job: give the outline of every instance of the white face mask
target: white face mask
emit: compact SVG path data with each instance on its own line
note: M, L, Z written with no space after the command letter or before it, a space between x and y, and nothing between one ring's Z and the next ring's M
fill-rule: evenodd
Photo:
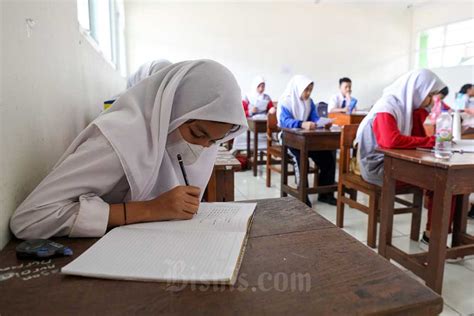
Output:
M204 149L204 146L189 143L183 138L178 128L168 135L168 141L167 139L166 149L171 157L171 159L175 159L179 153L182 157L184 165L191 165L195 163L198 159Z

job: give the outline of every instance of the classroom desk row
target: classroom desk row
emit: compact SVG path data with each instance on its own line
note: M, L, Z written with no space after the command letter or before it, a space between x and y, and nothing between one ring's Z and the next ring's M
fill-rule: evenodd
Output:
M89 314L106 315L155 315L159 314L174 315L265 315L437 315L443 310L443 299L432 291L334 225L301 202L291 197L258 201L237 283L233 286L187 285L164 283L97 279L62 275L58 271L96 242L97 238L54 239L71 247L75 256L41 261L24 261L16 259L14 247L20 242L14 239L0 253L0 312L2 316L15 315L85 315Z

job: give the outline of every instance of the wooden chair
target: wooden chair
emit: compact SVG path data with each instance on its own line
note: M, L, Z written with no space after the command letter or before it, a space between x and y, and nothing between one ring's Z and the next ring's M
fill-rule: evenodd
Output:
M354 173L350 169L351 153L355 153L353 143L357 132L358 124L342 126L341 131L338 191L336 225L342 229L344 221L344 205L346 204L368 215L368 228L367 245L372 248L376 248L377 221L379 222L381 194L381 187L369 183L362 179L362 177ZM412 218L410 238L415 241L419 240L423 194L423 192L421 188L405 185L407 186L397 186L396 194L413 194L413 203L396 197L394 201L406 207L396 209L394 214L412 213ZM368 195L369 199L368 206L359 203L354 192L360 191ZM349 196L345 195L349 192Z
M275 164L273 157L281 159L282 157L282 147L279 142L274 136L281 131L278 125L276 113L272 114L269 113L267 116L267 148L266 171L266 186L271 188L271 172L273 171L277 172L281 174L281 164ZM317 166L309 168L309 173L314 173L314 181L313 185L316 187L318 184L318 171ZM287 175L295 175L295 171L289 171ZM293 161L290 158L289 161Z

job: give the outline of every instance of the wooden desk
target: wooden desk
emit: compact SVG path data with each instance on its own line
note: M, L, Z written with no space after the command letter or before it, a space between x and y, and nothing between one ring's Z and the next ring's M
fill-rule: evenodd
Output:
M456 154L448 161L436 159L433 153L413 150L380 150L385 154L384 163L384 184L382 190L381 225L379 243L379 254L389 259L393 259L422 278L428 286L438 293L442 292L443 278L445 259L450 258L462 257L474 253L474 237L466 234L469 193L474 192L474 154ZM426 189L434 191L429 252L409 255L392 245L393 216L395 185L396 179ZM457 208L454 222L452 248L446 249L452 195L457 195Z
M436 315L442 311L443 303L442 298L421 284L294 198L259 200L239 275L240 282L233 286L173 286L163 283L106 280L66 276L56 273L45 275L25 281L21 278L31 275L22 268L12 269L20 275L0 282L0 310L3 316L24 314L41 315L85 315L89 314L114 315L159 315L187 315L191 314L208 315L361 315L365 314L402 315ZM0 254L0 268L3 274L8 272L7 268L23 264L15 258L14 248L18 242L13 240ZM58 239L73 248L76 257L94 243L97 239ZM57 258L49 265L57 270L74 258ZM303 276L302 282L291 276Z
M348 125L353 124L360 124L360 122L364 119L367 114L368 113L355 113L349 114L347 113L338 112L334 113L329 113L327 117L333 119L333 124L340 126Z
M224 148L220 148L217 157L206 191L204 195L204 199L209 202L225 202L234 201L234 172L241 170L241 164L229 151Z
M300 129L291 129L283 128L282 141L282 153L286 153L288 148L292 148L300 150L300 183L296 189L288 185L288 160L287 155L283 154L281 161L281 168L282 172L281 179L281 196L284 197L288 194L296 197L305 202L308 194L325 193L337 191L337 183L333 185L321 186L314 188L308 188L308 172L309 168L308 151L314 151L335 150L339 149L340 143L340 128L334 127L330 130L324 129L319 129L311 131Z
M257 177L257 169L258 165L262 165L266 163L262 160L258 160L258 133L266 133L267 119L259 119L247 118L249 128L247 132L247 155L249 163L252 165L253 175ZM253 136L253 144L252 157L250 154L251 151L250 146L251 132Z

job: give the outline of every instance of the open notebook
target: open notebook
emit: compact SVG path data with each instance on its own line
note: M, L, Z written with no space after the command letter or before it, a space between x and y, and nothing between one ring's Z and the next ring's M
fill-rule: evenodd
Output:
M130 280L176 282L235 284L243 253L252 216L256 205L255 203L201 203L198 213L191 220L144 223L119 227L112 230L76 259L61 269L61 273L91 277Z

